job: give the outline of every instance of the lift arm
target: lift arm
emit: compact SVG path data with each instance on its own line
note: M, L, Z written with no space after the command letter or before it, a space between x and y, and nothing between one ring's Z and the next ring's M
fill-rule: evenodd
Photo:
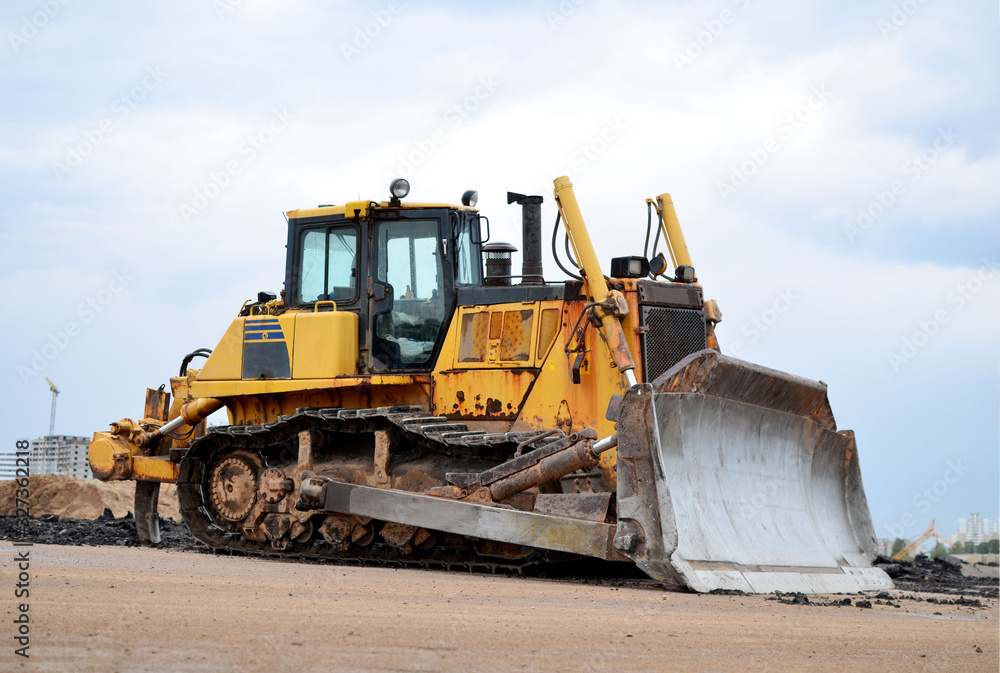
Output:
M634 372L635 364L619 319L628 313L628 302L620 292L608 288L569 178L564 176L555 180L554 196L567 232L581 266L581 272L593 302L603 307L600 315L602 339L607 345L611 359L622 373L630 388L637 383Z

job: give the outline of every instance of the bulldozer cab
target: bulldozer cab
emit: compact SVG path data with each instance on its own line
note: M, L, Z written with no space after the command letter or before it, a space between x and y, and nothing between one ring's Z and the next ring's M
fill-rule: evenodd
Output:
M474 210L432 205L408 204L404 207L392 207L388 204L373 204L355 218L347 207L324 216L289 218L288 259L286 274L286 304L291 308L355 312L359 319L359 365L368 372L391 371L431 371L456 305L456 286L482 284L479 217Z

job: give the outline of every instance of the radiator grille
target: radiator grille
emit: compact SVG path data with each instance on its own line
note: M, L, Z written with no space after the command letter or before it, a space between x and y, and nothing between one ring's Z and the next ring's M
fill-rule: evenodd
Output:
M642 314L642 326L646 329L642 335L642 350L644 381L650 383L687 355L706 348L707 331L704 312L700 310L645 306L641 308Z

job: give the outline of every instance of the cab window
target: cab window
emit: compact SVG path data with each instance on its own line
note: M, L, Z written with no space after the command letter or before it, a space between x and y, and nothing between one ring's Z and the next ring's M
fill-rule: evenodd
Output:
M356 228L352 226L344 226L308 230L302 233L300 249L298 304L308 304L323 300L342 301L346 302L353 301L357 294L357 262L358 236Z
M471 217L463 217L457 230L455 238L456 252L456 283L460 285L477 285L481 283L481 269L479 261L478 245L473 236L474 222Z

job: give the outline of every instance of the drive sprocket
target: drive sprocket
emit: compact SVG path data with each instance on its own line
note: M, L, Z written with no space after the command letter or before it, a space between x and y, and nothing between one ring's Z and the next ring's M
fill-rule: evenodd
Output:
M208 487L210 498L215 514L232 523L240 522L250 514L256 501L257 472L258 467L251 456L239 453L230 455L217 462L211 469L208 480Z

